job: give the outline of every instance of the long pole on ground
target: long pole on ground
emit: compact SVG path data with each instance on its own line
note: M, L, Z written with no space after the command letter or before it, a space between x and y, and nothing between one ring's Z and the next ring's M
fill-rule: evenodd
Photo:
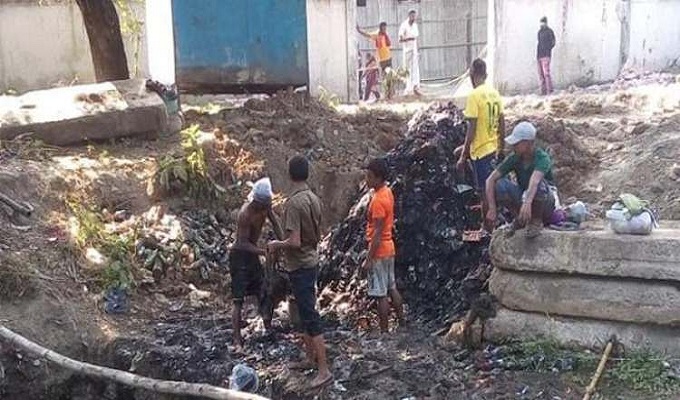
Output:
M110 380L124 385L160 393L184 396L191 396L219 400L269 400L266 398L253 394L245 393L205 384L198 384L183 382L158 380L144 377L127 372L82 362L71 359L41 346L10 330L0 324L0 337L11 344L28 352L39 358L44 359L76 373L92 377Z

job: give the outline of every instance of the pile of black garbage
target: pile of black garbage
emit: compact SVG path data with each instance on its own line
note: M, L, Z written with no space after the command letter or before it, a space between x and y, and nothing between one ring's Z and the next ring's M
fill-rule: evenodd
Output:
M386 156L391 172L390 186L395 196L395 239L397 250L395 271L397 283L409 307L409 318L441 326L461 316L483 289L489 269L488 238L477 242L463 242L463 232L480 228L481 212L473 208L480 200L465 177L458 177L454 149L463 144L467 126L459 109L451 104L436 104L414 116L410 122L407 137ZM368 192L364 189L346 219L332 230L321 244L321 259L320 285L323 289L321 303L341 320L356 321L358 314L365 314L366 300L365 281L360 270L367 253L365 210L368 202Z

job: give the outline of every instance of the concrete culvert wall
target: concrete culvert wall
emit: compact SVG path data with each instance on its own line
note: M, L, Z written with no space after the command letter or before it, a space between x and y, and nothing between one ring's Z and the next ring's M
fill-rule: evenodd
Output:
M635 236L619 235L606 231L568 232L545 231L540 237L530 242L522 235L508 236L502 231L495 233L490 250L495 268L489 283L490 292L497 298L501 306L498 318L490 321L485 334L493 341L507 336L526 338L538 336L549 336L559 341L593 348L606 342L612 334L628 349L650 348L665 354L680 354L680 346L676 334L680 319L677 311L680 307L680 269L680 232L672 229L659 229L650 236Z

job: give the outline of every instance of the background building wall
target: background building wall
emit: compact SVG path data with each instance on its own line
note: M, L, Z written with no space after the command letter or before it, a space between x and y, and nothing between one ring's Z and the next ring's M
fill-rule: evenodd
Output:
M678 20L680 13L680 1L672 0L633 0L629 2L630 12L630 42L627 66L635 68L656 70L666 68L673 65L680 66L680 24Z
M21 92L77 82L82 83L94 82L94 71L86 32L78 6L72 0L55 3L32 1L2 1L0 5L0 93L11 89ZM137 56L137 43L134 38L124 35L126 51L131 74L144 76L147 70L146 43L143 30ZM144 6L140 3L134 3L134 10L143 23L144 15Z
M536 55L537 39L540 18L546 15L550 27L555 31L556 45L553 51L552 70L553 81L556 87L563 87L573 83L597 82L616 78L620 68L620 46L621 26L616 10L617 0L593 0L589 1L567 0L495 0L494 37L495 41L494 64L494 82L503 93L538 91L537 59Z
M615 79L624 67L648 70L658 70L669 66L680 57L680 24L674 23L680 13L680 1L666 0L540 0L493 0L493 15L489 30L495 44L491 57L494 82L503 93L537 92L539 88L536 59L537 33L541 16L547 16L549 24L555 33L557 43L553 52L552 75L556 88L565 88L572 84L585 85Z
M343 101L350 101L350 78L348 68L349 55L348 50L349 43L353 40L353 36L348 33L349 19L352 15L348 0L307 0L308 61L309 65L309 90L314 95L318 95L322 88L338 96Z

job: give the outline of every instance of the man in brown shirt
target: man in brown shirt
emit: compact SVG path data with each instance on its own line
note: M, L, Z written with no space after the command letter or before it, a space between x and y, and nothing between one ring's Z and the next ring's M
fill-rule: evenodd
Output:
M316 307L316 283L318 271L318 260L317 245L321 237L320 227L321 219L321 203L318 197L311 191L306 182L309 175L309 162L303 156L295 156L289 162L289 176L293 183L293 189L286 203L284 218L285 241L272 241L267 248L271 251L283 250L286 257L286 265L292 289L298 308L303 330L302 338L305 345L306 361L290 367L304 369L318 367L318 374L310 384L310 388L316 388L332 383L333 379L328 366L325 344L322 332L320 317Z

